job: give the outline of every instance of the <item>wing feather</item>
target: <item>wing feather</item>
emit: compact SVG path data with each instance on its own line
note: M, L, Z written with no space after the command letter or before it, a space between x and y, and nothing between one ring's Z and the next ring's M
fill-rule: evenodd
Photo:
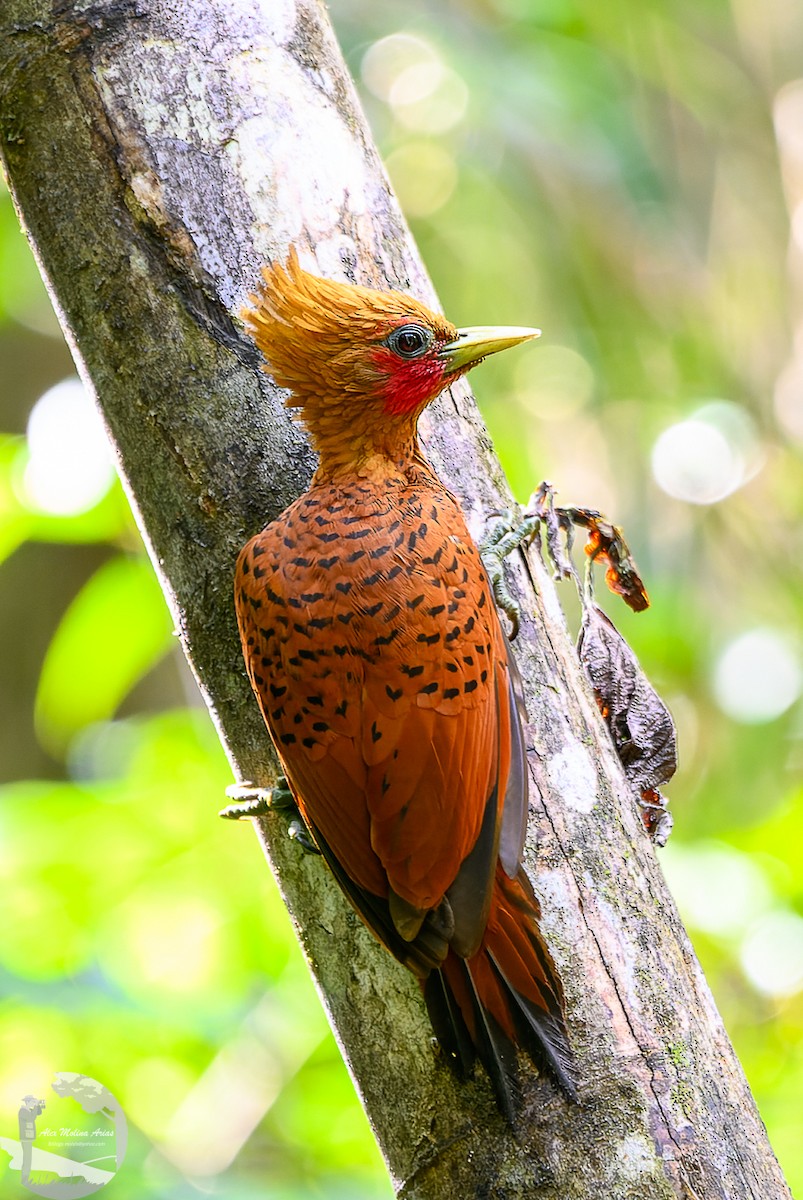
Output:
M458 911L455 917L461 947L472 948L483 935L501 826L504 832L506 870L517 853L526 805L517 714L508 670L507 649L478 552L450 495L434 488L368 495L313 488L245 548L237 565L237 610L249 676L303 814L326 843L328 855L357 886L352 901L360 908L359 889L383 898L392 890L408 910L435 910L452 887ZM502 805L508 805L513 816L502 819Z

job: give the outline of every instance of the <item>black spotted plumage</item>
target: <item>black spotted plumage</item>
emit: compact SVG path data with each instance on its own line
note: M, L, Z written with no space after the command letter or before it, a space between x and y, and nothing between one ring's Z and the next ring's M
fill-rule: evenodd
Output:
M482 356L534 336L535 330L504 331L489 343L487 330L461 331L411 297L334 284L305 273L292 253L287 267L265 268L265 288L245 316L278 384L292 390L288 403L300 409L321 461L310 489L245 546L236 565L235 600L248 675L298 805L337 881L367 925L393 954L421 978L434 1027L450 1055L465 1068L476 1052L488 1070L504 1113L515 1119L515 1045L522 1045L574 1095L573 1066L565 1029L561 983L539 929L539 907L520 865L529 794L521 718L507 646L481 561L458 504L423 459L416 438L417 416L448 382ZM422 350L403 362L393 349L415 343ZM423 335L393 340L395 331L414 328Z
M308 776L314 763L319 801L312 806L300 788L299 803L341 859L350 857L343 845L343 806L367 808L373 822L372 838L385 848L386 863L363 862L353 873L362 885L385 891L381 874L392 860L391 886L416 907L427 907L448 888L476 838L481 814L468 803L450 804L446 792L477 789L487 797L494 766L484 751L495 726L496 668L505 669L506 655L498 663L499 623L488 597L484 569L455 501L435 480L423 473L417 482L391 477L381 491L313 488L243 549L238 568L238 612L245 643L249 643L249 675L291 780ZM440 794L428 800L417 772L425 767L426 711L450 718L471 712L470 722L449 721L438 752L444 763L431 787ZM420 878L422 863L408 864L403 827L411 806L431 804L425 884ZM477 736L483 752L471 754L465 739ZM351 800L342 795L344 773L354 794ZM332 787L326 787L327 770L333 774Z

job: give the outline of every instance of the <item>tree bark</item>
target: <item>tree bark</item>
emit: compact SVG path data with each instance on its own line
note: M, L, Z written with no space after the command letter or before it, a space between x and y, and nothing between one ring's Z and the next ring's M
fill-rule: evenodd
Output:
M277 767L242 666L231 601L233 564L240 545L305 488L313 459L300 430L287 415L236 315L259 278L259 266L297 244L304 265L332 277L408 290L432 303L433 293L387 182L323 9L315 0L105 0L4 0L0 17L0 143L12 189L80 370L97 395L119 456L120 470L187 653L239 779L270 785ZM631 793L570 644L553 587L536 556L517 556L510 573L527 614L515 650L527 686L532 805L527 861L544 909L544 928L566 986L570 1030L580 1067L582 1105L572 1106L523 1062L526 1120L517 1140L499 1117L484 1075L460 1084L436 1055L417 984L366 934L318 859L301 854L277 815L258 828L399 1195L407 1198L504 1197L724 1200L789 1196L750 1094L637 814ZM447 392L421 423L426 449L442 479L460 497L476 535L486 513L509 503L508 490L466 386Z

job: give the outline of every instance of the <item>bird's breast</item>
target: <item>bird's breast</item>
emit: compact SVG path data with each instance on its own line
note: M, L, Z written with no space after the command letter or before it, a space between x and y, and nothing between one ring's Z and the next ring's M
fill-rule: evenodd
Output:
M381 719L393 720L415 705L454 715L485 697L491 670L494 612L480 558L457 504L445 489L389 484L386 488L315 486L246 546L238 564L238 610L251 677L279 747L301 745L315 758L339 736L360 736L367 688Z

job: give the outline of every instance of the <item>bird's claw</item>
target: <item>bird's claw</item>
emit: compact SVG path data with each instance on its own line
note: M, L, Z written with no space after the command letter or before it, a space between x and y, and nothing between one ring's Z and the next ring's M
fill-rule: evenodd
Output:
M261 788L248 782L232 785L226 789L226 796L233 801L219 812L220 817L230 820L258 817L276 810L284 811L294 809L296 805L294 797L284 776L279 776L275 785L271 788Z
M519 603L513 596L505 579L503 565L504 559L516 549L540 537L539 522L521 518L512 507L499 514L495 514L498 518L479 547L481 557L496 604L507 616L511 624L510 641L514 640L519 630L521 611Z
M497 606L505 612L511 624L510 641L514 640L519 630L521 611L519 604L510 591L504 577L503 560L521 546L535 545L540 555L542 551L541 538L541 526L545 528L547 549L554 566L557 579L575 576L576 572L561 544L560 535L561 529L567 532L567 544L570 544L570 533L561 523L553 504L554 488L544 481L533 495L527 510L522 516L513 507L495 515L497 519L480 546L480 553Z
M263 816L270 812L285 812L293 816L288 826L288 835L309 853L320 853L307 826L300 815L295 798L288 784L286 777L282 775L278 777L277 781L273 788L260 788L251 784L235 784L226 789L226 795L235 802L220 811L219 816L228 820L236 820Z
M299 844L306 853L320 855L321 851L314 842L312 835L307 825L299 815L289 823L288 830L288 836Z
M494 515L497 519L479 548L496 603L507 615L511 624L510 641L518 634L521 611L504 578L503 561L510 553L522 546L534 545L543 558L541 531L543 526L547 554L552 564L555 580L574 579L584 608L593 602L594 590L593 563L598 560L606 566L606 581L610 589L621 596L633 611L643 611L650 603L621 530L596 510L574 506L558 507L554 504L555 488L544 480L533 494L522 516L514 508ZM570 557L576 528L585 529L587 537L585 578L583 582Z

